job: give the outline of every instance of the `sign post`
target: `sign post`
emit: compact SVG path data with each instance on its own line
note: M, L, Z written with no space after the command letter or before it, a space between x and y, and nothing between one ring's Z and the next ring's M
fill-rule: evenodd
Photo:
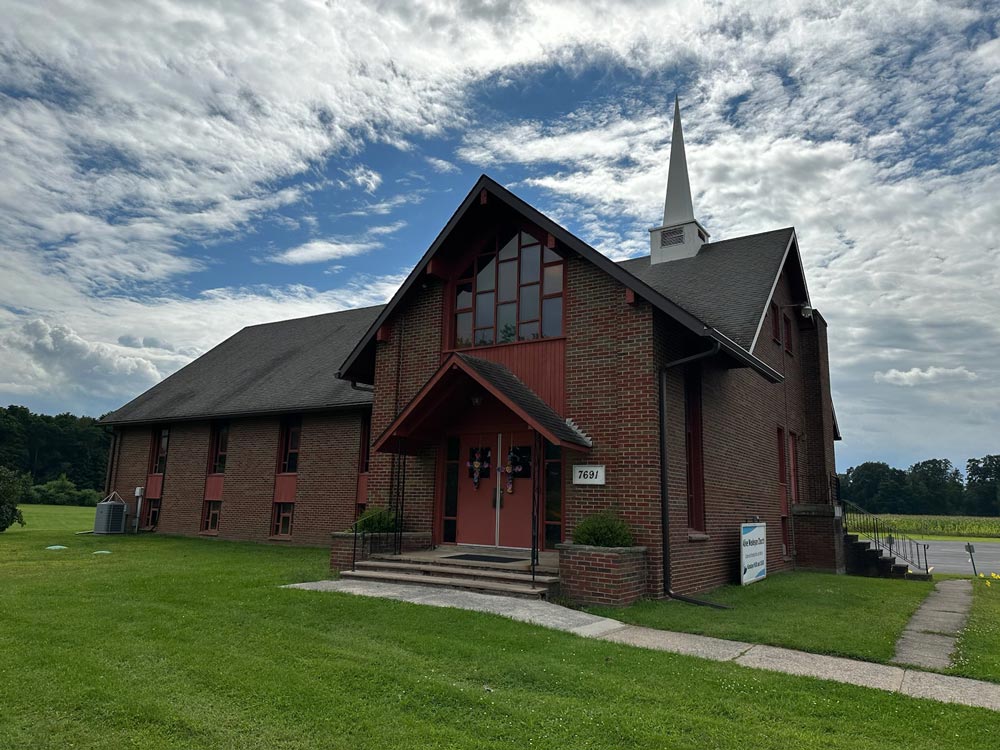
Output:
M741 525L740 540L740 554L741 584L746 585L764 579L767 573L766 566L767 561L766 552L766 523L745 523Z
M974 576L978 576L974 559L975 546L971 543L967 543L965 546L966 551L968 552L970 561L972 565Z

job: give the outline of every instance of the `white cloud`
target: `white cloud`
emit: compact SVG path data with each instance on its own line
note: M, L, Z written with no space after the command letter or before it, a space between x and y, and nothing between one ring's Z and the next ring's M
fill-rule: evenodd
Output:
M363 189L368 193L372 193L382 184L382 176L374 170L363 166L358 166L353 169L346 172L353 183Z
M456 173L460 171L458 167L452 163L444 159L428 156L424 158L434 171L444 174L451 173Z
M899 386L909 387L955 381L974 381L978 379L977 374L962 366L947 368L931 366L924 369L914 367L905 371L890 369L884 372L876 372L874 376L875 382Z
M370 242L344 242L325 240L314 240L268 257L270 261L279 263L293 265L322 262L360 255L378 247L378 243Z

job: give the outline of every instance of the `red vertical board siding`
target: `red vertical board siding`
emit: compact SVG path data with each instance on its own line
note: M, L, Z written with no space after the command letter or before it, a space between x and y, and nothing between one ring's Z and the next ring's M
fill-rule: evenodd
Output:
M224 474L213 474L206 477L204 499L207 501L221 501L223 492L224 478Z
M297 474L279 474L275 476L274 502L294 502L296 494Z
M503 365L507 368L559 414L563 414L565 409L565 339L542 339L514 344L506 344L489 347L479 347L463 350L463 353Z

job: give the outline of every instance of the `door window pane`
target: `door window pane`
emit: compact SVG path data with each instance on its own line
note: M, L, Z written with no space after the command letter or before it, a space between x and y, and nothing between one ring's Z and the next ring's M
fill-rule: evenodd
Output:
M562 292L563 286L563 267L561 263L558 265L548 266L544 268L544 294L548 295Z
M535 282L539 281L540 267L540 245L534 245L527 247L522 247L520 260L521 268L521 283Z
M533 320L539 318L539 284L533 284L533 285L521 287L520 304L520 321L526 321Z
M557 462L547 462L545 469L545 521L551 521L560 522L562 509L562 481L561 464Z
M459 461L459 439L456 437L450 437L447 439L446 450L446 460L451 461Z
M447 464L446 475L444 514L445 517L455 517L457 514L457 503L459 472L458 462Z
M460 313L456 316L456 329L455 346L459 348L471 346L472 342L472 312Z
M545 524L545 545L547 549L552 549L557 544L561 542L561 524Z
M542 337L548 337L558 336L562 335L562 297L554 297L543 300L542 305Z
M516 337L516 303L501 304L497 308L497 343L506 343L513 342Z
M502 302L511 301L516 299L517 282L517 263L514 261L508 261L500 264L499 269L498 299Z

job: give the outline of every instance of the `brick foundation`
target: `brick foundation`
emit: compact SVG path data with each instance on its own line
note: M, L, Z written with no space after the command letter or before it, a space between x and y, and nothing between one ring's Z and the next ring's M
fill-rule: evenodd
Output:
M844 573L846 569L845 551L843 541L844 535L842 518L837 514L837 506L825 504L796 504L791 507L795 545L796 569L817 570L828 572Z
M353 532L336 532L331 535L331 546L330 565L331 571L350 570L352 566L352 560L367 560L370 554L369 545L370 537L366 537L365 544L359 536L357 554L355 559L355 541ZM432 546L430 532L404 532L402 536L402 553L414 552L428 549Z
M562 544L556 546L559 552L560 594L576 603L615 606L626 606L635 602L646 593L647 569L647 549L643 547L623 547L609 548L584 545Z

